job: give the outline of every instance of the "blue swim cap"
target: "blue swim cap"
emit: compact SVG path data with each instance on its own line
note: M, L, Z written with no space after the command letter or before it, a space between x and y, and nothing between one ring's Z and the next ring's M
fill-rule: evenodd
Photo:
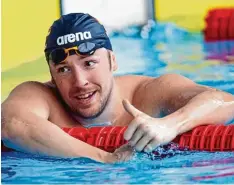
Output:
M92 43L99 46L98 48L103 47L109 50L112 50L112 47L109 38L103 25L99 23L97 19L88 14L80 13L72 13L70 14L64 15L53 23L49 30L48 36L46 38L45 49L44 51L47 57L50 52L58 48L70 48L75 46L79 46L81 44L89 46L90 44L89 43ZM88 43L88 44L82 44L84 43Z

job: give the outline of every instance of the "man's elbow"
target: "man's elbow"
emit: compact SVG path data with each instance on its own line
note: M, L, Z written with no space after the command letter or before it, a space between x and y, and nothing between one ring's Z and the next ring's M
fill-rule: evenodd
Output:
M23 121L21 113L23 111L19 111L15 110L16 108L12 105L8 103L4 103L6 104L2 104L2 108L1 113L2 113L1 122L1 139L4 141L14 141L22 135L22 129L24 121Z
M1 133L1 139L4 140L8 139L9 137L8 131L6 127L2 125L4 124L2 122Z
M22 146L22 141L25 141L25 131L21 129L23 128L22 122L19 117L15 116L10 117L3 115L2 115L1 134L1 139L4 145L4 146L8 148L8 149L12 149L20 151L25 151L19 146Z
M17 119L13 118L7 119L6 118L3 114L2 116L1 131L1 138L3 141L6 140L11 140L15 138L16 138L16 134L17 130L16 131L17 123L18 122L13 121Z
M2 115L1 122L1 139L2 145L2 149L3 151L5 147L10 148L11 148L9 144L10 143L11 143L12 138L14 138L13 134L11 133L13 133L10 129L10 125L6 123L6 121L4 115Z

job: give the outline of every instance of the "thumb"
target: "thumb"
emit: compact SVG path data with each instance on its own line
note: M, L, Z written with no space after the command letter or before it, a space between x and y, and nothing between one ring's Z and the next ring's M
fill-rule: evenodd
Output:
M125 110L131 115L134 117L136 117L142 114L143 114L143 113L134 107L128 100L124 99L122 102Z

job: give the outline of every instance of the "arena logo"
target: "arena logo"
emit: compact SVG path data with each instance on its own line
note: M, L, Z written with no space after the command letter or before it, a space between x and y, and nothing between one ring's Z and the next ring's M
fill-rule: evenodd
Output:
M62 36L58 37L57 40L57 44L59 45L63 45L68 43L72 43L76 41L91 39L92 37L91 33L89 32L91 31L87 31L83 32L78 32L74 34L72 33L73 34L69 34Z

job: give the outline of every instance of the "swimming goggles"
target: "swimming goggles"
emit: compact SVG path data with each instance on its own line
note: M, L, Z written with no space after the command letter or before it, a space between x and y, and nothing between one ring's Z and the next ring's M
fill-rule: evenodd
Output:
M82 43L78 46L76 46L69 48L57 48L55 49L51 52L47 54L47 61L49 61L51 60L56 64L63 62L69 56L70 52L74 52L70 54L75 54L84 56L87 55L91 55L98 49L102 47L103 46L90 42L84 42L86 43Z

